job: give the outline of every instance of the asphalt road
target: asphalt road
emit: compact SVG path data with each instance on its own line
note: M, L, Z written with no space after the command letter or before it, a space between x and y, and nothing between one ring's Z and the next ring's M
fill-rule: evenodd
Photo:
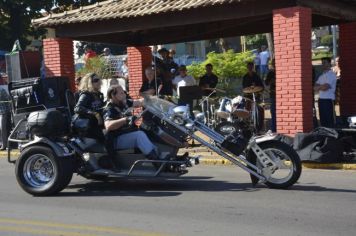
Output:
M56 197L32 197L20 189L14 175L14 167L6 162L4 158L0 158L0 235L54 235L71 236L94 235L210 235L250 235L356 235L356 171L318 170L305 169L299 182L289 190L272 190L262 185L252 188L247 174L235 166L199 166L192 168L189 174L178 180L122 180L104 183L88 181L80 177L75 177L68 188Z

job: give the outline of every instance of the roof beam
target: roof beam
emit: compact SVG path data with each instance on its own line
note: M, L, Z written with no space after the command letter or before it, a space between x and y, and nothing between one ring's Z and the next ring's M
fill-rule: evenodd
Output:
M222 37L229 37L259 33L272 32L272 24L270 15L265 16L256 18L248 18L244 19L240 22L236 22L235 20L205 24L200 24L184 26L164 28L153 30L145 30L136 32L124 33L117 33L106 35L87 36L83 37L75 38L76 40L96 42L119 44L131 46L163 44L185 42L206 39L212 39Z
M316 14L336 19L341 20L356 21L356 6L351 4L347 4L343 2L332 0L312 0L314 1L306 0L297 0L297 4L301 6L307 7L313 9L313 14Z

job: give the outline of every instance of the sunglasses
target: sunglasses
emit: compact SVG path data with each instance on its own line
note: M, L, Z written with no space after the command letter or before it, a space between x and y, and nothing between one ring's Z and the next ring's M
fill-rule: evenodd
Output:
M100 81L102 79L98 78L93 78L92 81L92 83L96 83Z

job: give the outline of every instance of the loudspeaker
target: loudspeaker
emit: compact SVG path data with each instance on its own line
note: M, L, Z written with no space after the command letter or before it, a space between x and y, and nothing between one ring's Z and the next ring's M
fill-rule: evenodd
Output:
M10 82L9 87L9 92L11 96L15 113L16 114L24 113L41 110L66 106L65 92L69 87L69 82L67 77L50 77L45 79L35 78L25 79L18 81Z

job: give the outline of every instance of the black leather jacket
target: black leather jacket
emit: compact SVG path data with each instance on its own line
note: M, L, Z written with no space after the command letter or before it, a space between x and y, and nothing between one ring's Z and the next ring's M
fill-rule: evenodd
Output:
M85 136L89 138L93 138L98 140L100 141L104 141L104 135L102 131L103 127L104 126L99 126L98 121L95 117L95 113L98 113L102 115L103 107L104 107L103 94L99 92L100 93L96 93L85 91L80 93L79 99L74 109L74 111L77 115L78 116L84 118L89 118L90 124L89 123L90 128L86 134Z
M96 113L98 113L102 114L102 112L104 105L104 97L102 93L97 93L85 91L80 93L78 101L74 109L74 112L82 116L93 115Z

